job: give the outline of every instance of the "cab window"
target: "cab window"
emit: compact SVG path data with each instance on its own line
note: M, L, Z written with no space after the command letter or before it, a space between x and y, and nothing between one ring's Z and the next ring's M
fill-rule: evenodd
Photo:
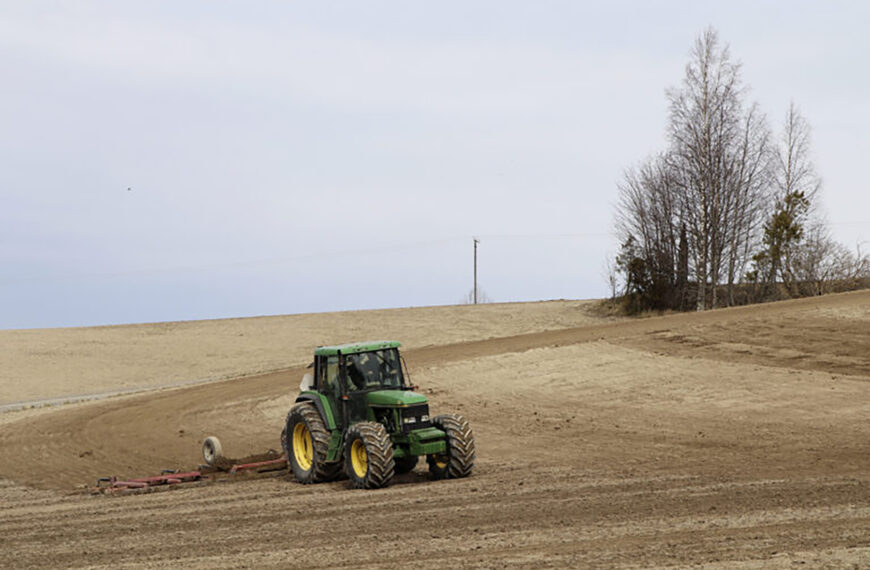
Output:
M339 376L339 363L338 356L329 356L326 360L325 373L326 387L327 391L337 397L340 395Z

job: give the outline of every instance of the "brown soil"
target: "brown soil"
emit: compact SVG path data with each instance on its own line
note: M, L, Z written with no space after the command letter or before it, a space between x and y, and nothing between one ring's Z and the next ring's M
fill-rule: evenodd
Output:
M240 456L280 448L279 433L303 369L299 367L264 375L76 405L5 422L0 433L0 499L0 567L329 567L618 567L701 566L716 568L868 567L870 561L870 291L759 306L583 326L431 346L420 343L405 353L415 381L430 398L433 412L454 411L470 418L478 443L478 465L471 479L433 482L427 479L424 462L387 489L355 492L344 482L302 487L283 475L127 497L92 497L74 489L104 475L151 475L163 468L196 466L203 437L218 434L228 455Z
M75 398L87 395L139 390L262 373L309 363L313 346L342 343L353 339L401 338L406 348L452 343L590 324L599 320L589 313L591 301L549 301L517 304L495 304L394 309L129 325L56 329L0 330L0 410L12 403Z

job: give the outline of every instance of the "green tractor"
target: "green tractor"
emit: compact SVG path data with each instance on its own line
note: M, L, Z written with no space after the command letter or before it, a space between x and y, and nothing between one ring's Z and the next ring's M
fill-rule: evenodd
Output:
M388 486L395 473L411 472L421 456L426 456L430 473L436 479L465 477L471 474L475 458L474 437L468 421L459 415L449 414L430 417L427 397L413 391L396 341L377 341L316 348L312 374L305 375L295 404L288 413L282 436L282 443L289 469L301 484L336 480L345 473L355 488L373 489Z

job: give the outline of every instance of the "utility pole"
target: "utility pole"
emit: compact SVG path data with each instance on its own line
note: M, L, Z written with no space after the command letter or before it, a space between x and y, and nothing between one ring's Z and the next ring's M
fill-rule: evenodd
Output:
M478 292L477 269L477 247L479 242L479 238L473 237L474 251L474 278L473 299L474 305L478 304Z

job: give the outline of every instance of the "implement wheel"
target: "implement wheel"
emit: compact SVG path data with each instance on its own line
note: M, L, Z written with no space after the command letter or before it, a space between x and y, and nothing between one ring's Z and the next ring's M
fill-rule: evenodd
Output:
M297 481L304 484L315 483L331 480L340 472L341 462L330 463L326 461L328 451L330 435L323 422L315 406L309 402L303 402L295 405L288 414L284 430L282 434L282 446L288 462L289 471L293 473Z
M345 453L345 471L353 486L362 489L375 489L389 485L395 473L395 464L392 444L388 433L382 424L374 422L360 422L350 427L347 431Z
M446 433L446 454L434 454L427 456L430 473L434 479L457 478L468 477L472 472L476 453L473 433L469 423L464 417L453 414L446 414L433 417L433 425Z
M209 436L204 440L202 448L203 456L204 459L209 466L214 466L223 456L222 447L219 439L214 436Z

